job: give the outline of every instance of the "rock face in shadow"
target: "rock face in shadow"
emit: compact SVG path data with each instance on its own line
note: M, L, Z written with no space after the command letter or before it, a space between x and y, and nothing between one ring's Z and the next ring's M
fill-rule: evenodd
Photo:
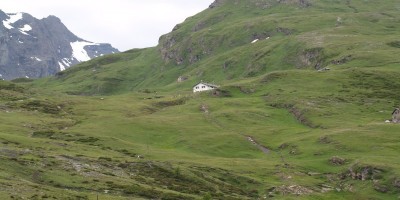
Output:
M42 19L37 19L26 13L5 13L0 10L0 46L0 79L8 80L23 77L36 78L49 76L66 69L83 61L103 55L120 52L109 44L101 44L89 42L82 39L70 32L66 26L62 23L60 19L54 16L50 16Z

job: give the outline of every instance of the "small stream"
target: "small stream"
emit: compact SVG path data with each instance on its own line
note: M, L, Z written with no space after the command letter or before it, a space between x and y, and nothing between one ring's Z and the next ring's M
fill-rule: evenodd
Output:
M250 136L246 136L247 140L253 144L254 145L258 147L263 153L268 154L269 154L270 150L266 147L260 144L256 141Z

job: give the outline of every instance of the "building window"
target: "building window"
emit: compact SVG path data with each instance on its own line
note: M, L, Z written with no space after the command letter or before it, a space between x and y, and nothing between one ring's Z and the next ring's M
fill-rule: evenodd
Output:
M202 86L202 88L205 88L205 86Z
M196 88L197 89L199 89L198 85Z

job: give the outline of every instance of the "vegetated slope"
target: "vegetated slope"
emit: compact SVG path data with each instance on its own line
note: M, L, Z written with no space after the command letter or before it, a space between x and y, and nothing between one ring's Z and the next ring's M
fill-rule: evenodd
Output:
M400 168L398 140L399 125L384 122L390 118L393 108L399 105L398 83L395 79L399 76L396 31L388 32L369 25L391 26L390 30L397 30L396 2L378 3L367 1L248 1L228 1L217 1L207 10L189 19L161 40L161 44L169 37L175 37L175 44L162 51L162 47L131 51L90 61L59 74L54 78L25 83L23 78L12 82L0 82L0 141L2 145L0 152L0 198L34 198L95 199L99 194L99 199L360 199L396 199L400 191ZM224 19L227 30L242 20L251 22L259 18L281 16L279 27L296 30L288 35L281 33L272 34L254 43L255 38L251 37L240 43L229 46L223 43L215 44L213 52L192 63L186 56L177 60L172 55L166 60L163 53L172 51L178 57L189 52L179 49L191 38L195 38L199 31L184 31L206 17L236 10L231 18ZM223 86L217 91L195 94L191 92L191 84L201 79L215 81ZM267 63L265 69L248 74L239 62L246 64ZM230 30L227 38L246 32L243 27ZM344 19L359 26L336 26L336 22ZM384 12L374 23L364 16ZM228 70L223 69L228 58L237 60ZM324 16L333 18L333 27L325 24ZM177 76L188 76L187 82L176 83ZM254 56L260 52L268 53L258 59ZM221 22L209 23L215 26L225 27ZM251 13L255 11L268 13L272 16ZM76 94L96 94L92 96L65 94L65 92ZM178 38L179 31L189 36ZM317 23L319 15L322 21L316 25L305 23ZM288 13L297 13L297 19ZM318 70L327 67L331 70Z
M383 122L389 119L393 106L398 104L399 94L391 89L400 86L391 80L400 75L399 71L384 67L380 68L336 70L317 72L311 70L274 72L258 78L248 79L223 86L219 91L196 94L189 92L156 92L148 90L104 97L68 95L36 89L28 89L12 83L1 82L0 117L2 121L0 135L1 148L0 153L0 195L2 199L23 198L94 199L142 199L253 199L264 198L287 199L390 199L397 198L399 192L400 164L398 157L398 135L400 125ZM268 152L260 150L259 146L267 147Z
M55 78L44 81L43 85L59 85L58 89L80 94L108 94L169 85L174 88L179 87L186 88L201 80L213 82L220 84L248 77L253 77L277 70L300 69L321 69L325 67L340 69L350 67L361 67L394 66L399 62L398 53L398 36L399 32L398 1L386 1L382 3L375 1L285 1L258 0L238 1L217 1L211 5L209 9L189 18L174 28L172 32L161 37L158 47L143 49L137 49L87 62L73 69L58 74ZM176 81L180 76L187 78L187 82L176 85Z

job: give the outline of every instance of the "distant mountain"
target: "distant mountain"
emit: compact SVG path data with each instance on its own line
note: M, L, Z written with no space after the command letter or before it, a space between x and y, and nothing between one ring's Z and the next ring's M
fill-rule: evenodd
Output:
M50 16L39 20L26 13L5 13L0 10L0 46L0 79L8 80L23 77L36 78L49 76L66 69L81 62L100 56L120 52L109 44L100 44L87 41L82 39L70 32L60 19L54 16Z

